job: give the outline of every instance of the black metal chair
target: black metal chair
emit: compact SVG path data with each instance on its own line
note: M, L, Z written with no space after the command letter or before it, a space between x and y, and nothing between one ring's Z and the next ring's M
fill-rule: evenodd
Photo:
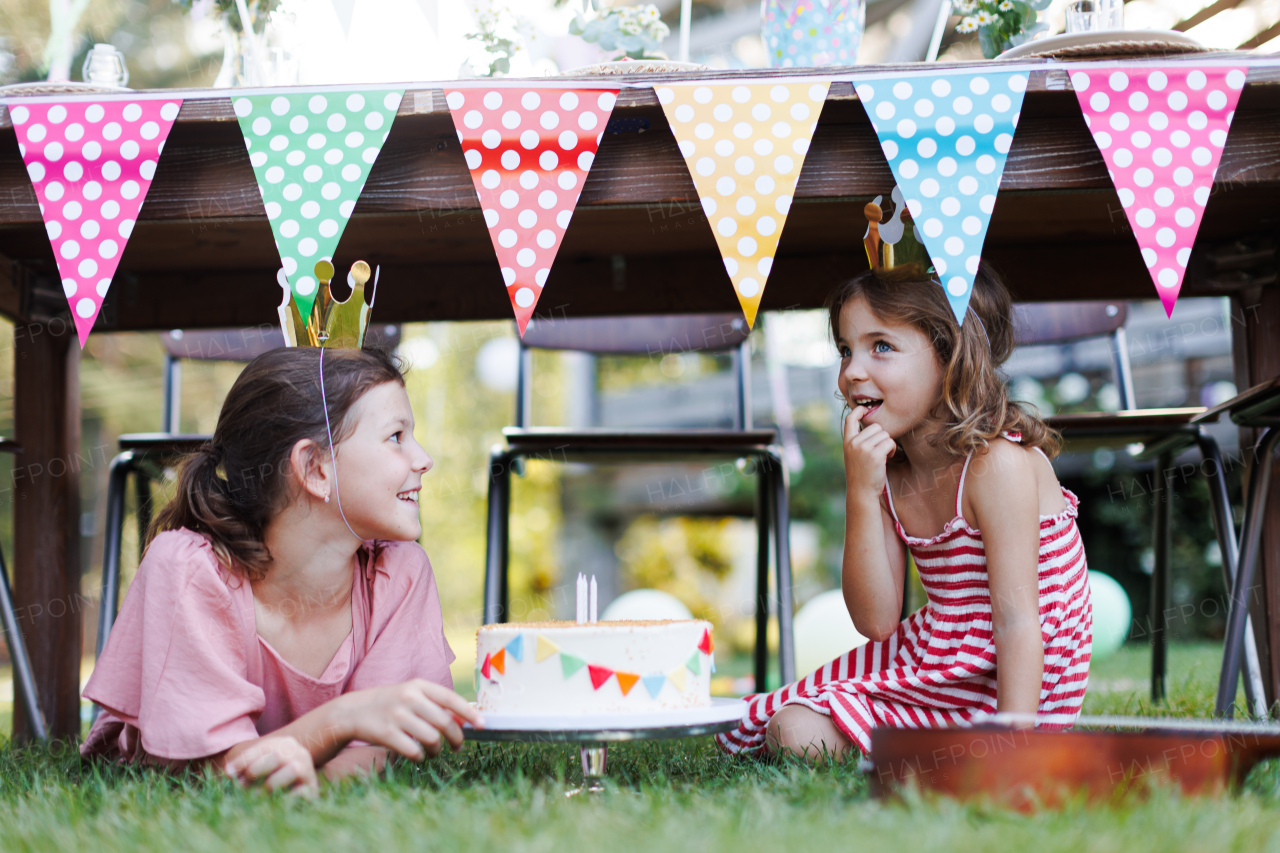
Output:
M646 463L717 458L754 460L757 472L756 516L758 536L755 665L756 690L765 690L768 660L767 632L769 612L769 552L771 536L775 553L776 601L779 632L779 670L783 684L795 680L787 473L775 431L751 429L749 330L741 316L720 314L586 319L534 320L527 328L521 344L517 385L516 425L503 431L506 442L491 451L484 612L485 623L507 621L508 605L510 479L513 469L529 458L596 463ZM531 427L532 348L621 355L664 355L674 352L731 352L736 376L736 415L733 429L572 429Z
M1063 435L1067 451L1080 451L1142 444L1142 450L1134 457L1142 461L1154 460L1155 486L1151 495L1153 502L1153 565L1150 627L1152 650L1151 698L1161 701L1166 693L1171 516L1170 483L1168 475L1174 458L1194 445L1205 463L1215 531L1223 557L1224 582L1229 593L1236 577L1237 548L1221 454L1216 440L1202 429L1197 418L1205 408L1134 409L1134 391L1124 330L1128 310L1124 303L1107 302L1025 303L1014 310L1019 345L1069 343L1090 338L1109 336L1121 411L1054 415L1046 421ZM1256 646L1251 630L1247 635L1245 693L1250 709L1263 717L1267 711Z
M32 732L39 740L48 740L46 722L40 705L31 663L18 621L7 569L2 550L0 550L0 626L3 630L14 675L15 701L19 694ZM21 453L22 448L16 441L0 437L0 453L16 455Z
M109 467L99 623L96 650L101 655L118 610L125 501L130 476L134 477L136 492L136 512L139 536L140 558L152 517L151 482L164 478L164 471L201 446L211 435L179 433L181 370L183 360L247 362L265 352L285 345L283 334L277 326L264 326L244 329L187 331L176 330L161 336L166 350L164 370L164 405L161 432L126 434L119 436L119 452ZM368 344L393 349L400 340L400 326L382 324L368 328Z
M1261 536L1270 489L1272 462L1280 431L1280 376L1253 387L1195 417L1195 424L1215 422L1226 413L1237 426L1260 429L1250 466L1243 518L1238 539L1231 536L1231 549L1224 548L1224 570L1229 559L1235 584L1228 584L1229 607L1223 660L1215 703L1215 716L1231 717L1242 660L1246 670L1246 688L1253 675L1250 666L1256 667L1256 642L1249 613L1249 599L1260 552ZM1265 718L1267 709L1263 713L1254 715Z

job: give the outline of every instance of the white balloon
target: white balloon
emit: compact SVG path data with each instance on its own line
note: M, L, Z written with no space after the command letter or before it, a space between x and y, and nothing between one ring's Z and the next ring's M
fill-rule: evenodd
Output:
M630 621L647 620L688 620L694 618L688 608L680 601L668 593L659 590L646 588L627 592L613 600L604 610L600 616L600 620L626 620Z
M1131 630L1132 608L1128 595L1120 584L1110 576L1092 569L1089 574L1093 624L1093 637L1091 655L1092 660L1101 660L1112 655L1123 645Z
M795 615L793 625L797 663L797 674L803 677L839 656L868 642L854 627L841 591L837 589L821 593L808 601Z

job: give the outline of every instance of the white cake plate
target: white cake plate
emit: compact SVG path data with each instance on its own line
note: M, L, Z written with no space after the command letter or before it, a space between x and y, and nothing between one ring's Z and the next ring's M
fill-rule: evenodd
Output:
M694 737L730 731L744 717L748 706L744 700L714 696L710 707L638 714L602 714L580 715L522 714L485 712L485 729L476 729L466 723L462 729L467 740L542 743L579 743L584 782L581 787L567 792L566 797L586 792L602 792L608 744L614 742Z

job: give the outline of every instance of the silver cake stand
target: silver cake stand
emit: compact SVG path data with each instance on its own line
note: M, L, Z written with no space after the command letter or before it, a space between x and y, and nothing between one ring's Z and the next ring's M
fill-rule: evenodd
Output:
M536 743L579 743L583 778L583 786L567 791L566 796L603 792L608 743L683 738L712 735L733 729L746 713L747 703L740 699L715 697L710 707L640 714L582 715L514 714L484 713L486 728L477 729L465 724L464 735L467 740Z

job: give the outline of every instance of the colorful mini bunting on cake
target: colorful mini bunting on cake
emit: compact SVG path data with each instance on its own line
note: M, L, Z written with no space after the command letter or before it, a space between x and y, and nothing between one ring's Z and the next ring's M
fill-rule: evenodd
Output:
M481 205L521 335L534 312L614 106L618 90L496 87L446 89L447 101Z
M686 662L685 667L694 674L697 675L701 674L701 664L699 656L699 653L695 652Z
M647 691L652 698L657 698L667 680L666 676L661 673L656 675L647 675L642 677L642 681Z
M624 696L628 695L630 691L640 679L639 674L628 673L620 671L615 673L621 691Z
M983 71L913 74L896 78L854 78L855 88L871 122L918 231L932 259L939 283L943 286L957 322L964 321L989 222L1016 127L1028 80L1026 72Z
M585 660L561 651L560 658L563 676L567 679L585 666Z
M686 670L684 666L678 666L666 674L667 679L669 679L678 692L684 692L686 681Z
M698 645L698 649L704 654L711 655L714 649L712 638L709 630L704 630L704 633Z
M501 649L490 656L489 665L500 674L505 674L505 649Z
M1172 315L1237 103L1247 77L1247 66L1209 65L1199 66L1189 63L1143 64L1077 70L1070 75L1082 112L1103 157L1167 315Z
M95 322L152 181L160 154L182 104L182 98L148 99L142 98L93 101L39 102L11 104L9 109L22 157L40 205L40 209L82 349Z
M559 647L552 641L547 639L543 634L537 635L536 652L536 661L541 662L560 651Z
M615 671L606 667L589 664L588 669L590 675L590 679L594 689L598 690L609 678L615 674Z
M491 656L487 653L480 667L481 675L486 678L491 678Z
M309 318L319 285L313 272L317 261L331 259L372 167L389 132L404 91L373 91L250 95L232 98L283 267L303 318Z
M657 86L656 92L686 162L747 321L753 326L807 151L829 89L829 80L786 83Z
M507 654L513 659L518 662L522 662L523 658L523 634L517 634L515 638L506 645L504 649Z

